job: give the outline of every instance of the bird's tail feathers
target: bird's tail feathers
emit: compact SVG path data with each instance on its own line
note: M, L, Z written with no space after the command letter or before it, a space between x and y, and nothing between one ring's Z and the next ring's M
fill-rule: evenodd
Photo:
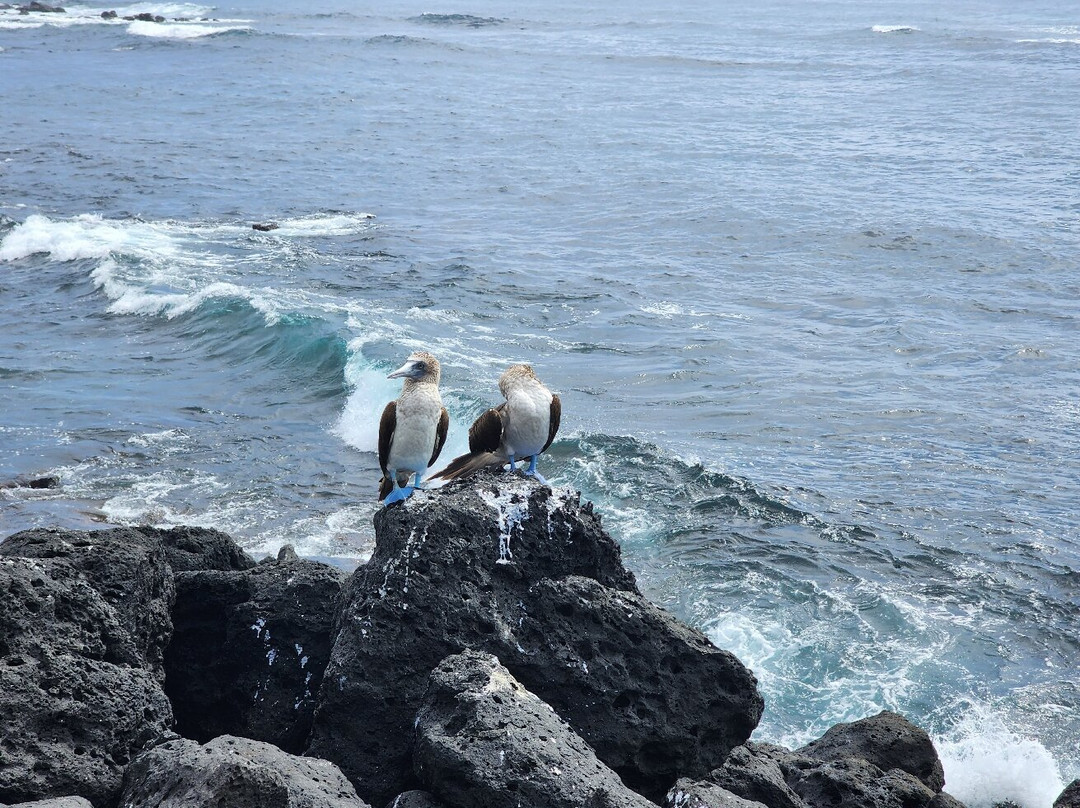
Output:
M378 501L382 501L389 495L393 488L393 481L391 476L385 473L380 480L380 487Z
M454 480L468 476L485 468L501 465L507 461L506 457L496 452L481 452L477 453L469 453L458 457L453 460L441 471L433 475L430 479Z

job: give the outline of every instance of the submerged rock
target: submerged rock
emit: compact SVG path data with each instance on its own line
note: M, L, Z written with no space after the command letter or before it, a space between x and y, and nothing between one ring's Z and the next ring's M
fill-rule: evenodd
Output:
M33 12L40 13L66 13L66 9L62 7L48 5L37 0L33 0L33 2L18 7L19 11L24 14Z
M458 808L578 808L595 805L610 808L654 808L652 803L627 788L613 771L602 764L584 741L545 703L529 692L491 655L468 651L444 659L431 674L429 687L417 716L414 763L419 778L445 802Z
M4 728L0 757L0 801L16 802L77 794L99 805L113 804L119 791L124 767L144 747L167 735L172 722L171 706L162 689L162 655L169 636L173 588L162 545L133 531L79 532L36 530L14 535L0 545L0 685L0 725Z
M330 566L300 559L290 549L277 560L242 570L201 570L176 573L175 633L166 658L166 690L175 705L177 732L202 742L223 734L238 735L276 744L285 751L298 754L304 750L311 724L315 700L330 655L331 629L344 575Z
M227 806L231 808L369 808L356 794L352 786L334 765L324 760L290 755L270 744L243 738L221 736L203 746L189 739L173 740L141 755L127 768L120 808L187 808L191 806Z
M648 602L638 592L632 575L622 566L618 545L602 530L598 517L572 493L555 493L530 478L484 474L378 511L373 559L355 573L345 588L331 660L319 697L309 752L337 762L367 800L380 805L415 784L411 780L412 724L432 670L446 657L470 648L493 654L525 688L546 702L595 750L598 757L636 790L659 799L679 776L701 776L721 762L732 748L746 741L764 707L752 674L734 657Z

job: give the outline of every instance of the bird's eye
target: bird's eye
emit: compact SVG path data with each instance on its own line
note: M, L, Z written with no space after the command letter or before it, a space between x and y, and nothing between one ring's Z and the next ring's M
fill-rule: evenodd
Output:
M420 371L426 371L427 369L426 363L422 361L418 361L416 364L416 368Z

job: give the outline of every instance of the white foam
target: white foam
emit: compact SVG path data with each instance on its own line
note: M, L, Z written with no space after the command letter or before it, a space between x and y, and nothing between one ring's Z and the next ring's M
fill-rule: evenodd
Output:
M28 217L23 223L16 225L0 243L0 261L12 261L28 257L35 254L49 254L54 260L63 261L91 258L103 258L130 245L131 239L131 230L103 220L100 216L82 215L70 221L62 222L53 221L44 216L35 214Z
M947 791L970 808L989 808L994 804L1010 801L1024 808L1050 808L1064 786L1058 766L1046 748L1036 740L1023 737L1010 730L1004 718L990 708L975 706L954 729L942 737L935 737L934 742L944 767Z
M225 26L183 22L171 23L163 23L144 21L134 21L129 24L127 31L130 35L154 38L185 40L200 38L233 31L240 31L251 30L251 26Z
M886 34L901 33L910 33L919 32L921 29L915 26L907 25L873 25L871 29L874 33Z
M360 212L349 214L328 214L282 220L275 230L269 231L272 235L299 237L328 236L337 236L348 235L370 229L374 214Z
M379 421L383 410L387 403L397 398L401 385L399 381L386 378L386 372L366 364L361 353L354 353L346 367L345 376L347 384L352 388L334 431L349 445L361 451L378 452Z

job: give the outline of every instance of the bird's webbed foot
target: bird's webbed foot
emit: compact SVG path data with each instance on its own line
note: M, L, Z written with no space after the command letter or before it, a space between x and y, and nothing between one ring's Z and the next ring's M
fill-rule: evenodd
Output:
M531 476L538 480L543 485L548 485L546 479L536 470L537 456L535 455L531 457L529 465L525 472L526 476Z
M387 496L383 502L384 506L407 499L414 491L414 486L406 486L404 487L395 487Z

